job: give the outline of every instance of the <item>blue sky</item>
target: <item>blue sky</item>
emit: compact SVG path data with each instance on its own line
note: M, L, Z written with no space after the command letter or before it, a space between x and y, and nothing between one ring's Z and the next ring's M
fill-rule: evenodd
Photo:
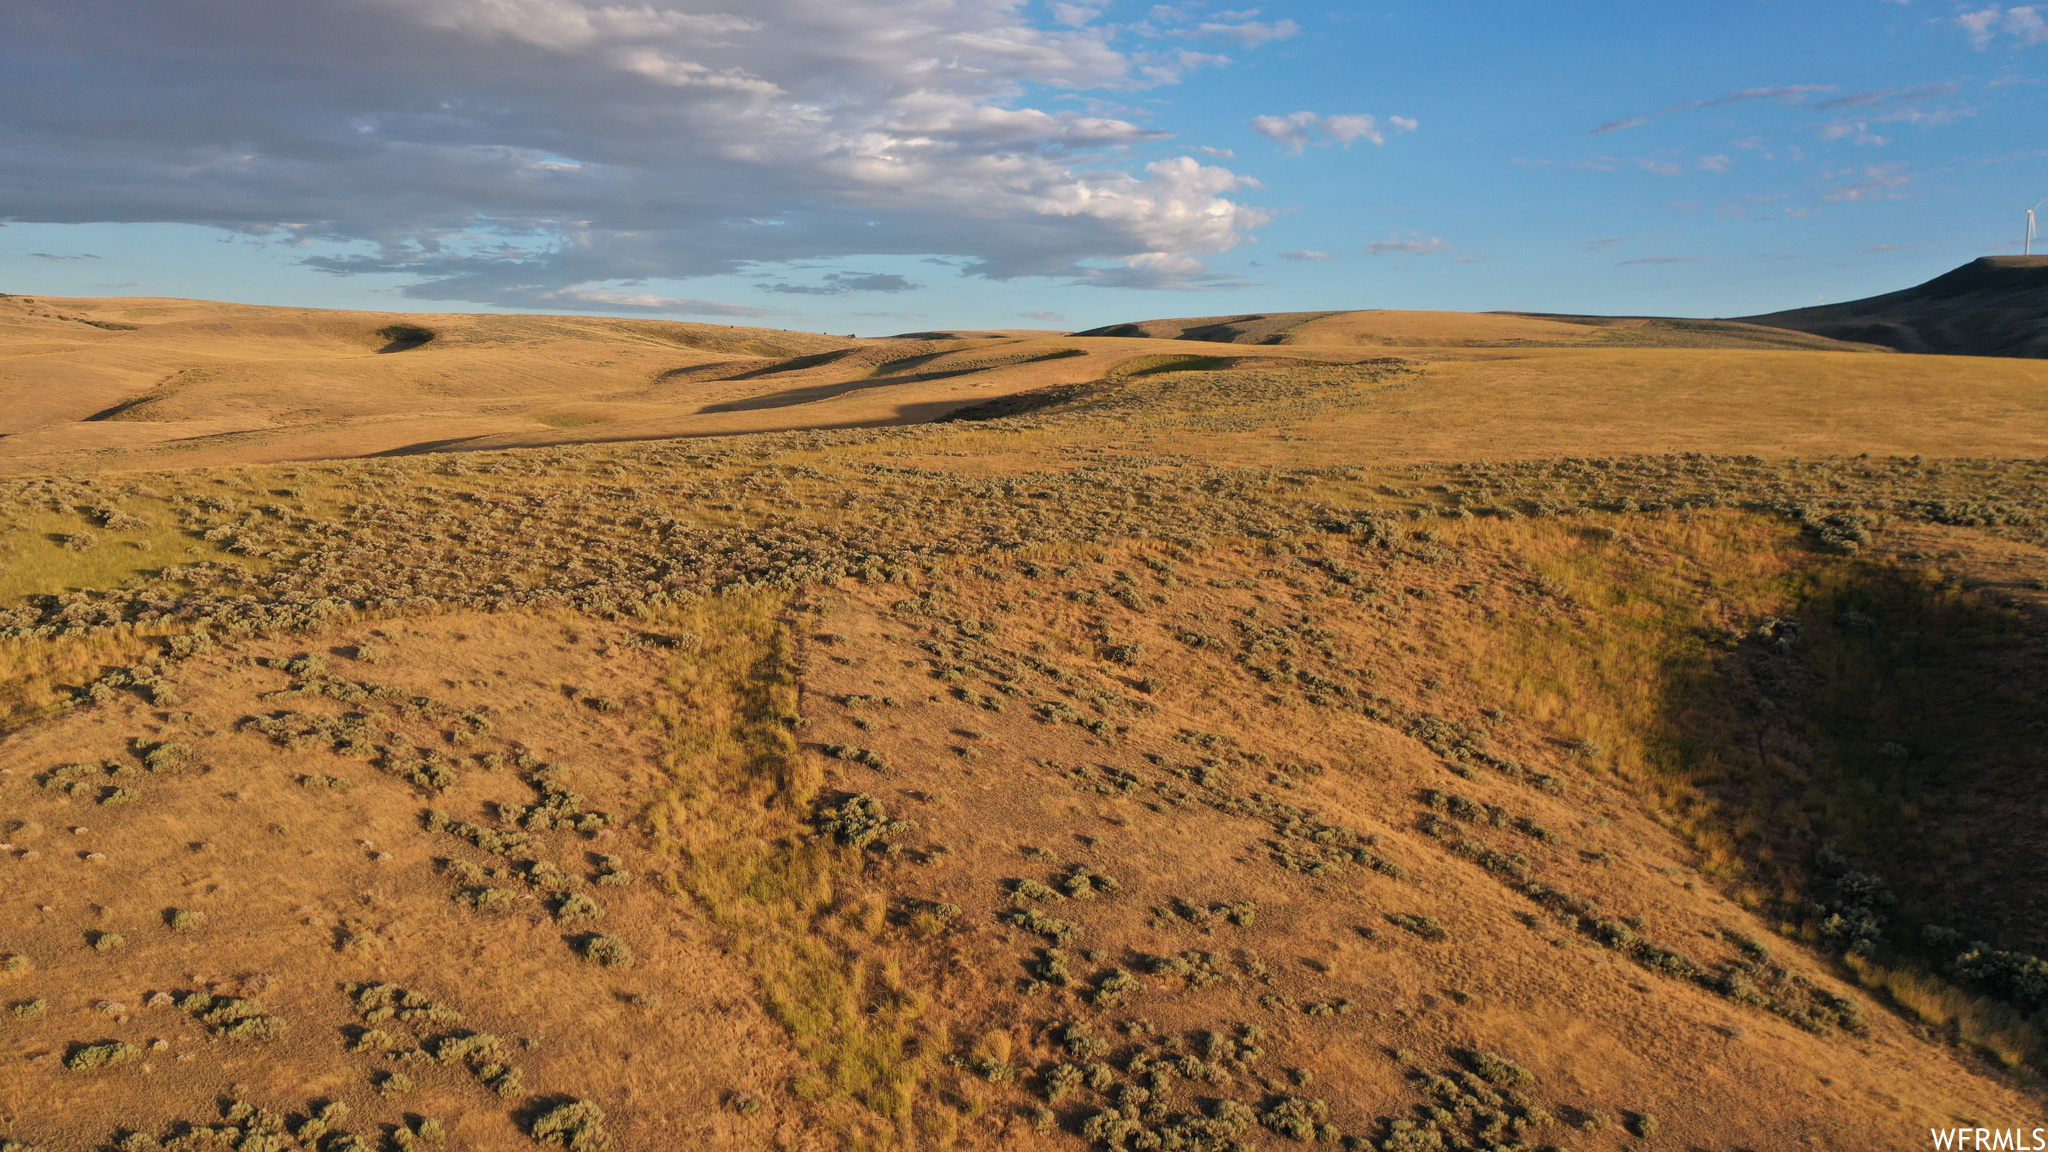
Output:
M868 335L935 327L1079 327L1156 316L1367 307L1735 315L1874 294L1915 283L1979 255L2017 252L2024 208L2048 195L2048 7L1886 0L1677 5L1011 3L1006 0L665 0L643 5L554 0L81 0L0 16L0 291L42 295L159 295L400 311L558 311L645 314Z

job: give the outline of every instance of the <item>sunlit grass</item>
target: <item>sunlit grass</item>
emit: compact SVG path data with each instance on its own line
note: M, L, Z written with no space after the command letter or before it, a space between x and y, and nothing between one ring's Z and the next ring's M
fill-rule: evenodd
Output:
M857 1101L872 1117L847 1121L882 1143L915 1125L917 1089L927 1069L915 1039L925 1000L905 982L892 946L877 938L884 929L885 898L862 885L859 851L806 837L804 825L823 783L822 772L796 743L797 683L791 631L778 616L784 604L772 595L717 597L656 621L700 637L695 649L672 662L656 712L670 785L648 808L660 847L675 859L671 883L699 901L718 925L735 934L761 981L764 1003L815 1070L798 1088L808 1099Z

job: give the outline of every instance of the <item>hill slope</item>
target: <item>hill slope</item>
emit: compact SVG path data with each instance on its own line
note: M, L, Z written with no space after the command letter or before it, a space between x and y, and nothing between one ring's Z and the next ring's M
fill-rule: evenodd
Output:
M1237 369L1304 373L1303 388L1343 367L1395 357L1412 369L1400 386L1313 430L1327 452L1377 460L1432 460L1469 456L1541 458L1600 444L1614 451L1959 453L2048 451L2048 427L2036 418L2048 378L2035 362L1860 355L1874 346L1728 322L1377 311L1146 322L1138 335L1066 335L1023 331L926 332L866 341L757 328L584 317L375 314L162 300L0 298L0 472L117 471L917 424L971 411L1028 410L1058 389L1098 392L1185 371L1222 383ZM1251 431L1232 443L1241 460L1303 458Z
M1913 288L1840 304L1804 308L1742 318L1745 322L1801 331L1835 339L1888 346L1904 352L2007 357L2048 358L2048 256L2020 257L1984 257Z
M1584 379L1596 363L1669 423L1676 372L1754 409L1764 376L1965 362L1814 351L1451 349L1486 359L1336 363L1276 346L1239 359L1144 339L1094 338L1120 368L1004 418L935 424L1 481L0 824L0 1137L49 1150L251 1147L306 1152L387 1146L803 1149L1358 1149L1924 1148L1929 1128L2040 1123L2042 921L2048 465L2029 460L1585 454L1485 460L1466 429L1529 423L1522 392L1487 416L1481 369ZM1436 462L1382 463L1355 447L1406 425L1435 380ZM1871 386L1856 413L1871 429L1928 423L1922 398ZM1956 418L1944 435L1981 445L2003 429Z

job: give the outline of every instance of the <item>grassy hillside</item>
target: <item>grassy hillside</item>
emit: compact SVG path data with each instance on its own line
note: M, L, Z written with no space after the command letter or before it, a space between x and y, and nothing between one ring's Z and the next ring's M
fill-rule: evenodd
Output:
M2048 325L2043 324L2044 311L2048 311L2048 256L1999 256L1980 258L1913 288L1839 304L1794 309L1746 319L1750 322L1831 339L1869 342L1912 353L2048 358Z
M154 300L50 300L0 296L0 391L12 399L0 421L0 473L176 468L925 423L1013 397L1154 376L1163 367L1227 370L1328 368L1396 357L1414 370L1405 387L1354 407L1344 423L1315 429L1344 460L1538 458L1584 451L2037 455L2046 377L2038 365L1973 358L1899 357L1792 332L1723 323L1379 311L1152 322L1074 336L1025 332L937 332L866 341L733 326L573 317L392 315ZM1257 349L1190 351L1231 337L1223 329L1256 337ZM1261 436L1224 442L1245 463L1261 460ZM1260 428L1287 421L1278 409L1257 416Z
M591 443L196 468L23 474L0 480L0 957L0 1139L36 1149L699 1148L1572 1148L1923 1147L1928 1127L2035 1125L2043 1115L2038 840L2048 505L2030 365L2008 361L1943 391L1940 358L1758 349L1209 347L1144 337L922 336L648 361L720 419L849 410L871 392L1014 374L918 423ZM336 354L377 364L462 347L452 321L403 351Z

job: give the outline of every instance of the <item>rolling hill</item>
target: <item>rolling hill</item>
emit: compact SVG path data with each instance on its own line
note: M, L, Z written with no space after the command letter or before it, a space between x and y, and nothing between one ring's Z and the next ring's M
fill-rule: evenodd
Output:
M81 1152L639 1149L1491 1152L1925 1148L1930 1130L2048 1126L2048 831L2048 421L2048 364L2025 358L1910 356L1747 324L1362 311L1146 322L1134 333L924 332L877 340L602 318L377 315L165 301L26 300L0 299L6 427L0 464L0 1149Z
M2048 357L2048 257L1983 257L1915 287L1845 303L1797 309L1742 318L1747 323L1801 331L1833 339L1882 345L1910 353L2035 358Z
M2015 362L1865 355L1874 347L1725 322L1379 311L1151 322L1074 335L1038 332L927 332L869 341L736 326L576 317L373 314L164 300L0 298L0 471L125 470L918 424L1023 395L1026 408L1049 389L1100 391L1163 369L1287 368L1317 371L1393 356L1417 370L1403 387L1327 430L1333 449L1387 461L1463 454L1537 457L1585 449L1809 452L1830 444L1860 452L1948 454L1977 446L2011 455L2042 451L2038 371ZM1899 421L1879 398L1913 398L1918 417ZM1255 335L1256 351L1217 338L1227 329ZM1234 447L1256 459L1268 444L1251 436Z

